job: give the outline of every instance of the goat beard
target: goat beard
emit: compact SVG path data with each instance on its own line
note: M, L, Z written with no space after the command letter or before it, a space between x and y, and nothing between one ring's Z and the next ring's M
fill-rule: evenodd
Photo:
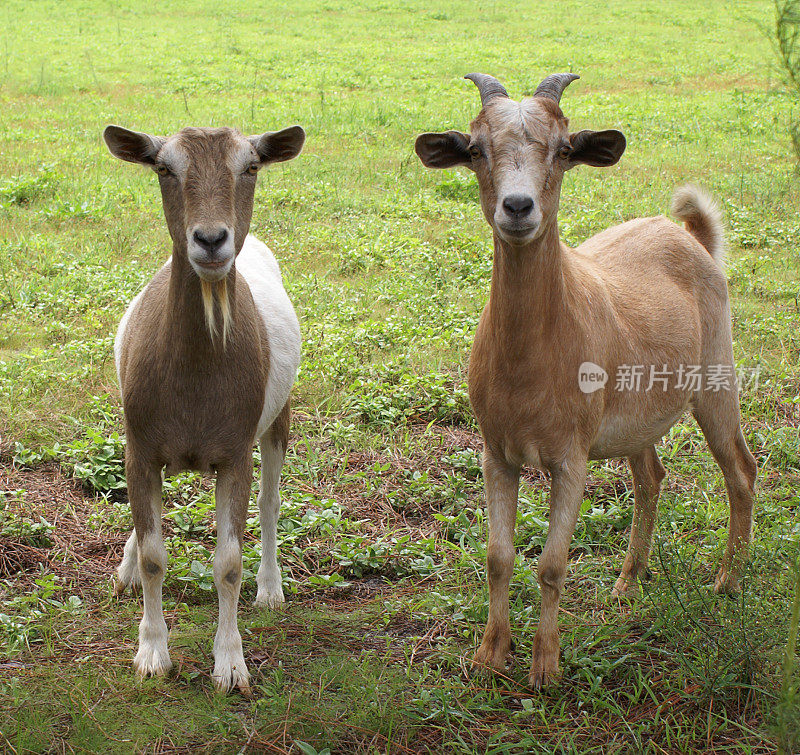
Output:
M230 304L227 289L227 277L221 280L213 282L206 281L201 279L201 289L206 325L213 341L217 340L218 334L215 306L215 302L218 304L222 322L221 326L223 350L225 349L231 320Z

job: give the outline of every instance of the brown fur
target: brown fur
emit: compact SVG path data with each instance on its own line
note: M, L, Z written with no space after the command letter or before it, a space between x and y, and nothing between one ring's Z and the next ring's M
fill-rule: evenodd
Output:
M241 547L252 483L252 451L265 405L271 363L267 330L245 279L236 271L236 259L245 242L252 213L256 166L273 160L261 154L278 145L277 159L290 159L300 151L305 133L298 127L247 139L233 129L185 129L168 141L111 126L103 134L111 151L122 159L153 166L159 176L165 215L173 243L172 259L153 278L129 312L116 347L127 435L126 474L134 527L118 572L121 593L127 584L142 582L144 615L139 631L139 650L134 662L139 675L164 674L171 664L160 595L167 561L160 528L162 469L169 475L187 469L216 473L217 547L214 560L214 577L220 604L220 618L214 645L215 668L212 676L218 689L225 691L235 686L248 691L248 676L235 617L242 575ZM274 533L279 507L278 480L288 435L289 401L268 431L281 455L270 454L267 490L263 481L259 498L262 521L262 542L269 541L272 552L262 555L258 600L275 604L283 600L274 546Z
M159 468L166 466L169 474L188 469L208 472L233 463L251 452L263 404L269 367L269 349L263 324L258 316L246 283L237 287L235 267L228 277L233 324L224 353L215 343L207 330L199 326L204 317L199 279L191 269L183 269L180 257L176 254L170 268L162 269L151 282L131 318L120 362L120 371L129 455L140 454Z
M194 226L221 222L234 229L234 246L238 255L247 234L252 213L255 176L247 175L235 178L230 168L231 154L244 147L257 160L256 150L233 129L184 128L174 139L187 164L181 177L171 173L159 177L165 215L173 242L172 263L155 275L129 319L119 359L119 368L128 443L128 456L139 456L132 469L146 463L159 469L165 466L170 474L187 468L207 472L236 466L251 453L263 404L269 367L269 348L265 330L246 284L239 277L233 264L226 278L213 287L226 289L224 297L217 295L210 318L206 312L204 290L213 286L200 279L187 259L186 229ZM214 338L216 319L223 320L224 344L219 344ZM199 327L205 320L209 328Z
M628 456L634 476L635 510L630 544L615 595L638 588L638 577L646 567L663 471L653 446L689 407L694 412L725 475L731 504L730 539L715 587L719 592L737 589L735 570L749 542L756 466L739 429L738 394L733 390L716 393L678 390L673 383L646 391L648 371L640 391L616 391L615 377L621 365L665 366L674 373L680 365L734 365L726 279L716 259L721 230L707 199L684 202L690 229L709 247L708 252L694 236L663 217L637 219L604 231L573 250L561 243L556 220L563 172L577 163L614 164L602 153L558 156L565 144L593 144L590 131L577 140L567 132L567 122L555 101L536 98L518 103L499 97L490 101L473 123L470 134L451 138L449 155L440 135L422 135L416 148L426 165L466 164L477 174L483 211L494 230L494 259L490 295L478 326L469 363L469 395L485 441L484 472L489 519L488 574L490 596L489 621L473 664L503 670L511 642L508 608L508 586L514 561L513 540L520 466L533 464L551 472L552 484L548 538L537 569L542 591L541 621L534 642L530 682L537 687L557 676L559 654L557 612L566 572L568 550L583 495L587 460ZM502 227L504 186L532 191L541 222L522 242L510 241ZM583 394L578 381L579 366L589 360L609 374L605 389ZM617 132L600 132L600 145L625 143Z

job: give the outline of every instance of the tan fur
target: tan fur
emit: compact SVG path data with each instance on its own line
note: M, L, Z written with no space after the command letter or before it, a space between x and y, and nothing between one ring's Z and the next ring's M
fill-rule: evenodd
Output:
M682 365L733 365L730 314L726 281L719 264L722 230L709 202L695 190L679 190L675 207L692 234L663 217L637 219L603 231L574 250L561 243L556 220L565 162L558 162L557 149L568 138L567 121L556 102L535 97L520 104L501 97L490 101L471 125L470 145L479 145L484 156L467 163L477 174L483 212L494 230L494 258L490 295L478 326L469 363L469 395L485 441L484 472L489 519L488 574L490 597L489 619L474 665L502 670L512 644L508 614L508 587L514 561L513 540L520 468L530 463L548 470L552 478L549 530L537 570L542 591L541 620L535 639L530 681L536 688L557 676L559 651L557 613L566 573L568 551L583 496L587 460L628 456L634 473L635 511L630 545L615 594L638 590L638 577L646 567L663 471L653 446L688 408L693 411L724 473L731 504L730 538L715 588L719 591L736 590L735 568L744 555L750 534L756 465L740 431L737 390L717 392L678 390L672 380L666 390L617 391L614 378L622 365L665 366L674 373ZM532 191L541 220L533 237L518 244L506 241L496 225L507 184ZM604 389L585 394L579 389L578 367L587 360L603 368L610 377ZM422 135L418 152L425 162L428 135Z
M206 325L213 340L217 335L215 312L215 300L214 293L215 283L201 279L200 284L203 307Z
M722 265L724 257L724 240L721 215L718 205L711 197L697 187L688 185L678 189L675 193L672 200L671 211L678 219L684 221L687 229L708 251L718 264Z
M216 284L217 299L221 313L222 325L222 333L223 351L226 347L231 325L231 309L228 294L227 281L224 279Z
M196 223L223 221L235 229L235 252L241 250L251 219L255 177L235 182L228 167L228 153L244 142L233 129L209 129L185 128L174 139L183 159L183 175L160 177L165 213L173 240L173 262L154 277L130 318L120 358L120 373L129 449L172 471L189 468L207 471L233 464L251 452L263 403L269 366L269 348L265 331L245 282L237 280L235 264L224 279L213 283L199 278L186 257L186 228ZM214 339L218 333L216 309L222 321L220 345ZM205 321L206 330L197 326Z
M168 177L160 179L165 213L175 244L184 245L185 229L194 225L222 222L234 229L234 243L238 253L248 232L251 217L255 176L234 180L231 169L231 163L238 165L242 160L232 160L231 156L247 149L256 160L255 150L235 129L225 128L212 129L184 128L166 147L175 154L176 171L180 171L181 190L177 191L176 181ZM205 323L213 339L218 333L215 309L219 309L223 350L232 324L225 279L216 282L201 281Z

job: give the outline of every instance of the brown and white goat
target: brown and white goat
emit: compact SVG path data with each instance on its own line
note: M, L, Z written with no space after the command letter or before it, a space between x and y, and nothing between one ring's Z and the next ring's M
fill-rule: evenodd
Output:
M565 578L569 546L578 517L589 459L628 457L633 475L635 504L629 547L613 594L635 593L650 550L663 471L654 446L688 408L694 414L724 475L730 502L729 540L715 584L716 592L738 590L736 570L750 540L756 463L742 436L732 350L731 321L726 280L722 267L722 228L714 203L691 186L676 191L672 212L687 225L688 232L662 216L633 220L601 232L574 250L560 242L557 217L563 173L581 163L601 167L615 164L627 146L620 131L570 133L559 103L564 88L578 76L559 73L546 78L532 97L515 103L495 78L481 74L469 74L481 93L482 109L468 134L453 131L423 134L416 141L416 153L427 167L466 166L477 175L483 212L494 233L494 256L490 295L478 326L469 363L469 394L485 443L483 464L489 524L488 553L489 619L473 665L503 670L512 644L509 620L509 584L514 562L513 540L521 465L532 465L549 471L552 480L548 535L537 567L542 603L529 680L537 688L558 673L559 647L557 613ZM608 377L632 371L645 379L624 387ZM685 377L715 373L708 386Z
M217 544L213 572L219 600L219 623L215 639L213 680L218 690L250 689L237 623L237 608L242 576L242 541L251 489L254 442L261 442L262 474L258 503L261 517L262 549L256 604L274 606L284 601L276 555L276 528L280 502L278 486L289 432L289 397L300 360L300 332L296 315L283 287L278 264L268 248L249 234L257 171L270 163L292 159L301 151L305 135L299 126L247 138L234 129L187 128L166 139L109 125L103 134L109 149L117 158L150 166L159 177L164 210L173 245L172 256L129 306L116 333L115 354L122 395L127 440L126 475L134 526L118 570L117 592L141 582L145 606L134 665L139 676L163 675L171 666L162 606L162 589L167 559L162 536L162 469L169 475L187 469L216 473Z

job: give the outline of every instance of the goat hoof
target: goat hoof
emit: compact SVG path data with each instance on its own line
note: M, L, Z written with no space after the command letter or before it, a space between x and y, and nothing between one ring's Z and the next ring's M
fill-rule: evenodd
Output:
M113 591L114 597L118 598L122 597L128 588L134 593L138 591L139 583L135 581L125 582L118 576L114 576L112 580Z
M222 663L216 663L212 675L214 686L217 692L223 694L229 693L233 689L237 689L244 697L251 697L252 694L249 682L249 674L243 656L232 663L220 662Z
M529 685L537 690L556 683L560 677L559 660L560 650L557 638L555 644L541 641L538 634L534 640L532 667L529 676Z
M555 672L537 671L531 671L528 678L529 686L533 689L538 691L554 685L560 680L560 673L557 668Z
M620 576L617 580L611 593L611 597L616 599L621 598L635 599L641 595L641 589L637 580Z
M505 672L507 657L512 648L513 644L509 636L503 640L497 637L493 639L484 639L471 660L471 668L474 673L479 673L494 672L501 673Z
M528 679L530 688L537 690L556 684L560 679L561 675L557 658L554 663L537 665L535 660Z
M134 660L134 666L138 678L141 679L154 676L165 676L172 666L172 663L166 645L162 648L156 646L155 644L151 645L140 643L140 647Z
M473 656L470 664L470 668L472 673L481 675L495 673L503 673L506 668L505 658L499 660L492 655L488 656L479 649Z
M282 608L285 602L285 598L281 589L276 592L272 592L264 590L259 590L254 603L255 606L261 608L268 608L274 610Z
M716 594L731 595L731 596L740 594L740 587L738 579L734 573L721 569L715 580L714 591Z
M112 578L114 587L114 594L118 597L122 595L129 587L133 590L139 587L141 582L138 571L138 566L129 567L122 563L116 571L116 575Z

